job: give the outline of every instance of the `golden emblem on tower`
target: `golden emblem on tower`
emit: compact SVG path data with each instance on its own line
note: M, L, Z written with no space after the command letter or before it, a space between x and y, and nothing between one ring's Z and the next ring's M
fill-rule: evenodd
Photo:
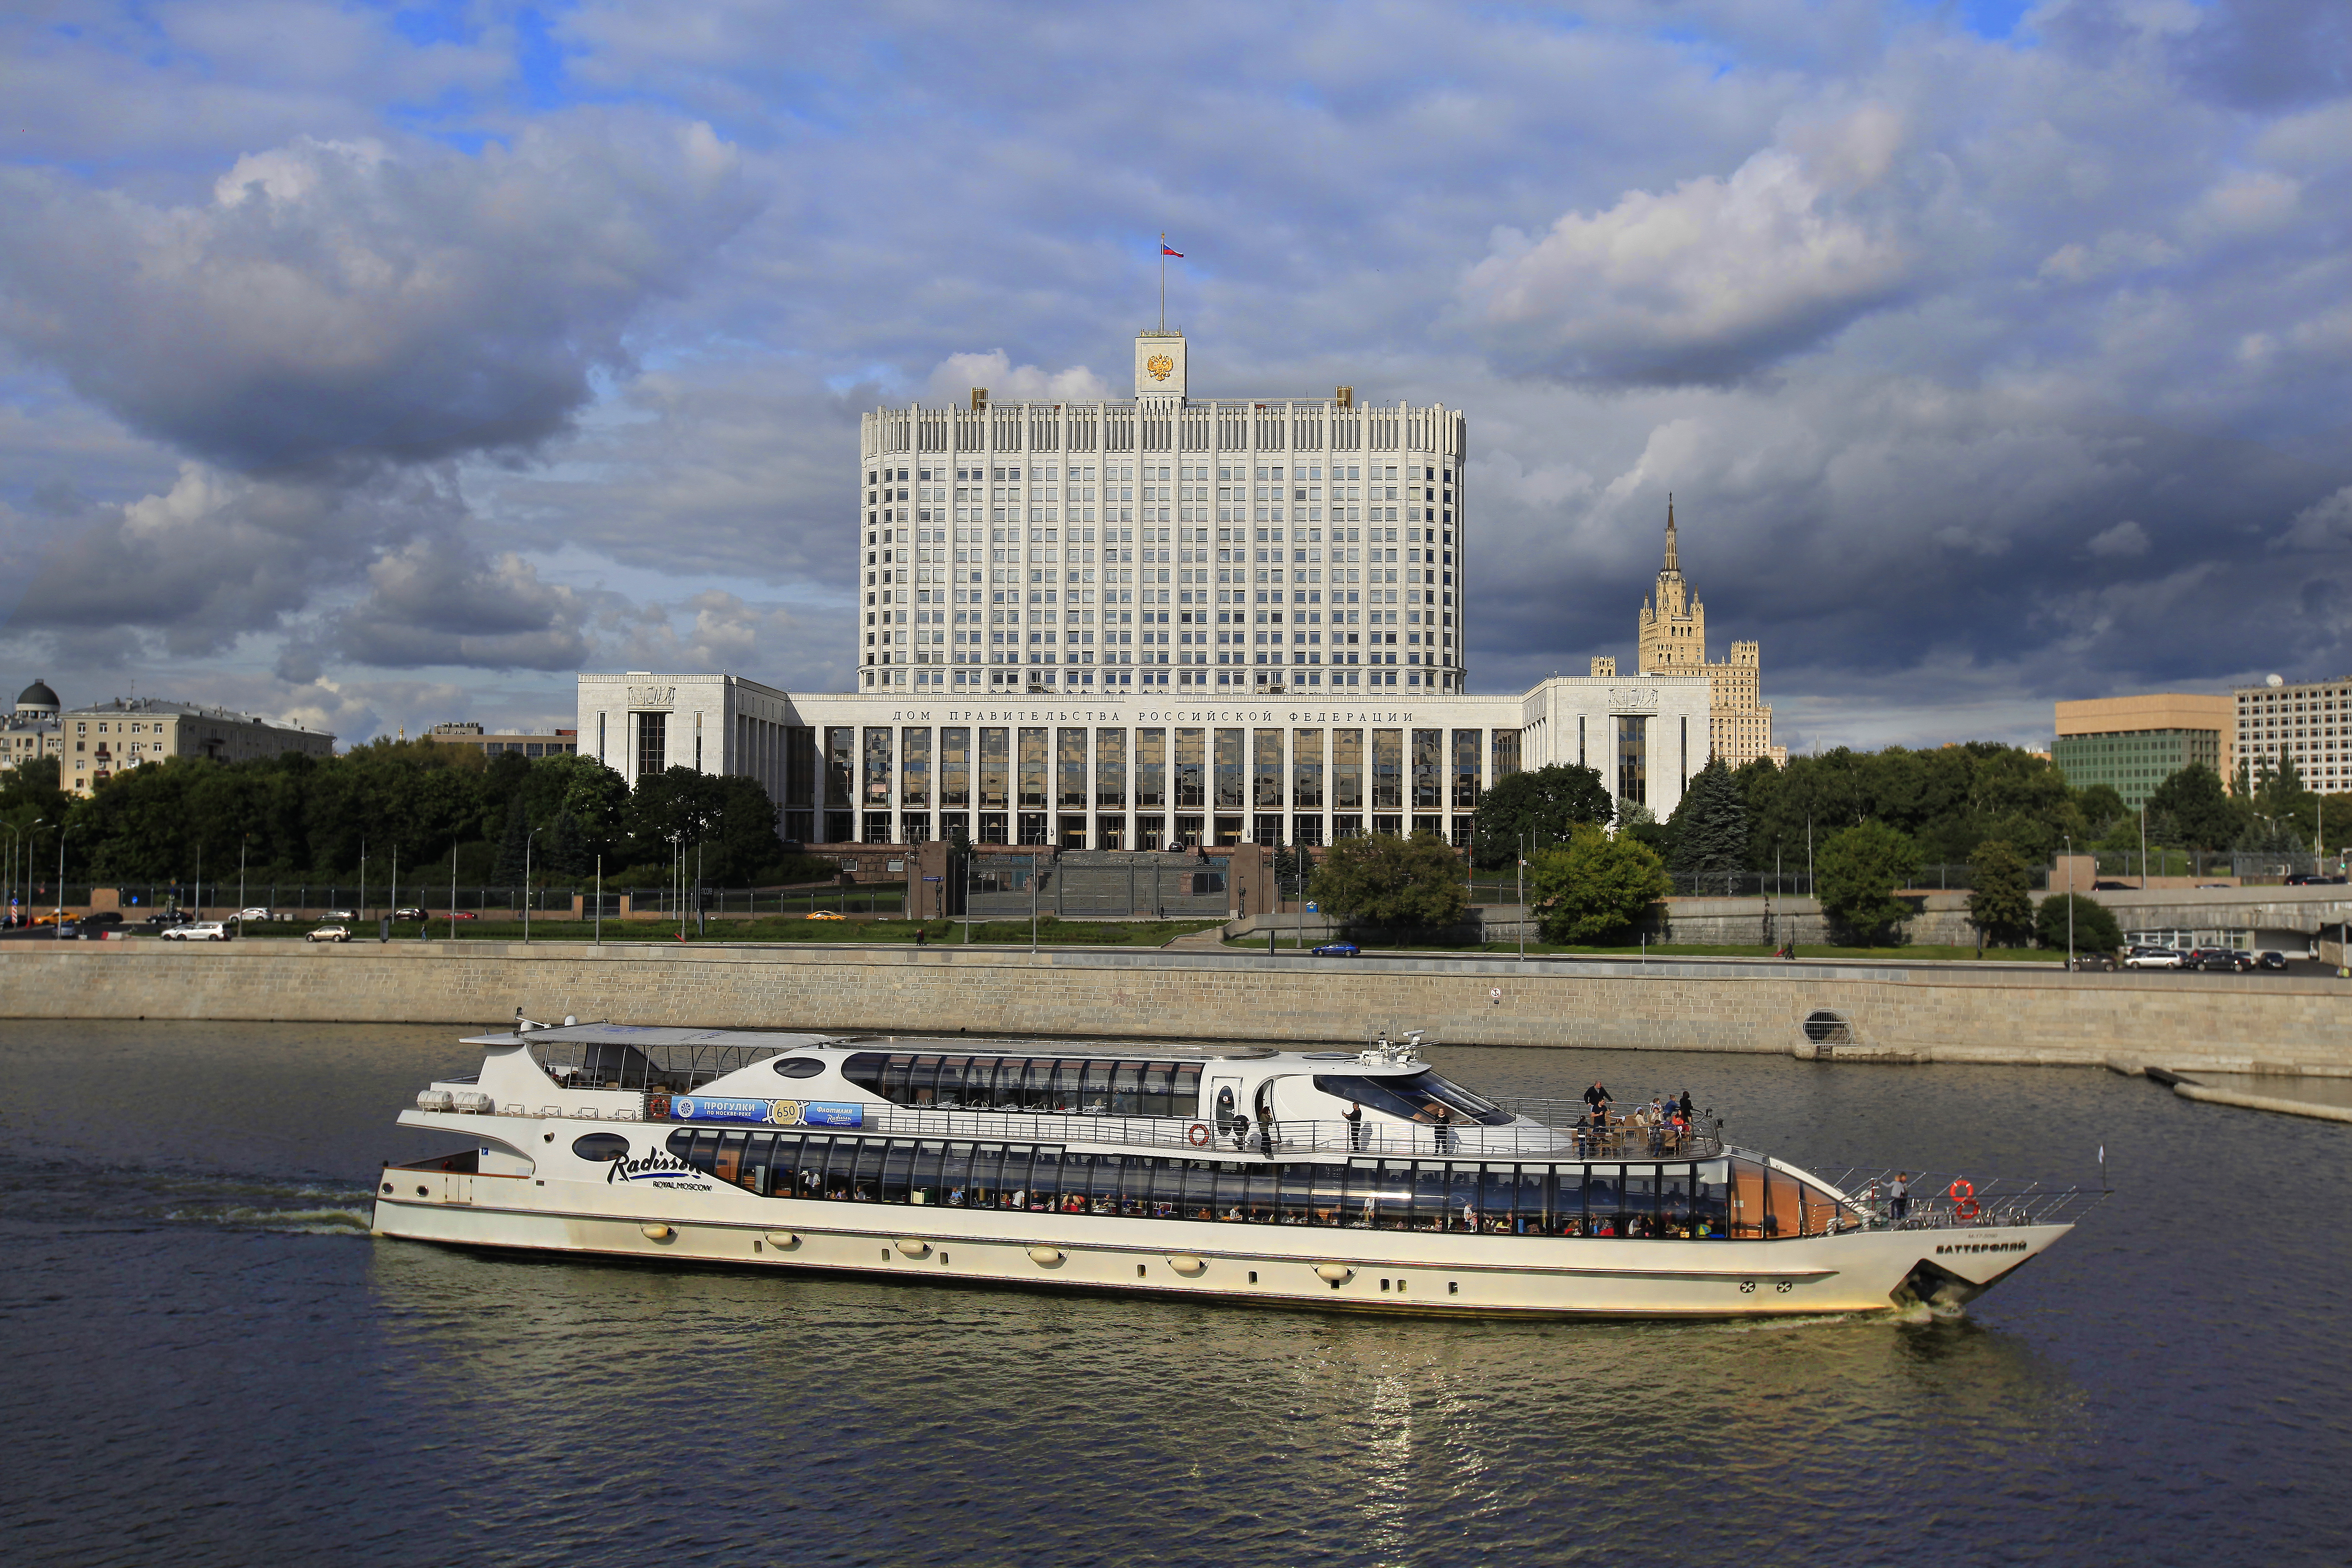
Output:
M1146 363L1146 369L1154 380L1165 382L1173 372L1174 363L1171 357L1164 353L1158 353L1150 356Z

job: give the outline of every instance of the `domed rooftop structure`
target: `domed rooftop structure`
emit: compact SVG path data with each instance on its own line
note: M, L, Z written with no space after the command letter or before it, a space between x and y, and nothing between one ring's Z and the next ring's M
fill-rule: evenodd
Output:
M21 717L56 717L61 710L61 700L45 680L37 679L20 693L16 703L16 713Z

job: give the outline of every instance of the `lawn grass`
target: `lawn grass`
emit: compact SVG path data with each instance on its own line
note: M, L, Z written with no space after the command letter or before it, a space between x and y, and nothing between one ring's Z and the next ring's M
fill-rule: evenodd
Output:
M1771 950L1754 945L1710 944L1654 944L1647 947L1560 945L1529 942L1523 950L1530 955L1586 955L1626 959L1690 956L1733 957L1769 961L1775 956ZM1796 956L1805 959L1864 959L1900 962L1975 961L1979 955L1974 946L1913 945L1874 948L1800 944ZM1345 939L1355 941L1368 952L1393 952L1440 954L1478 953L1515 957L1521 950L1517 942L1492 942L1482 945L1448 947L1416 943L1392 945L1359 935ZM1980 956L1988 961L2064 963L2064 950L1987 948ZM1222 945L1235 951L1266 951L1266 937L1262 933L1254 938L1229 938ZM1301 944L1294 934L1277 933L1275 951L1297 950ZM1303 944L1309 949L1338 939L1310 934Z
M967 944L964 927L959 922L856 918L821 921L789 916L711 921L704 932L698 934L690 920L686 928L687 942L740 943L913 942L919 929L930 944ZM1117 922L1057 921L1048 917L1038 921L1035 938L1041 946L1157 947L1178 936L1220 925L1216 921ZM609 919L603 922L603 939L608 942L677 942L679 934L676 922ZM969 945L1027 945L1033 938L1029 921L982 921L971 926ZM530 931L533 942L591 942L596 932L593 921L534 918ZM457 921L457 941L520 942L524 927L518 921ZM320 922L294 921L247 926L240 934L257 940L304 937ZM377 925L351 922L353 943L374 941ZM394 940L415 942L420 931L414 921L394 925ZM431 941L449 940L450 923L436 920L428 928Z

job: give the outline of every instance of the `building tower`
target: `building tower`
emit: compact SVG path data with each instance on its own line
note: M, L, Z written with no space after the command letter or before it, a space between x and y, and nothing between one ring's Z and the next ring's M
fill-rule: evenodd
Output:
M1762 756L1784 763L1787 752L1771 742L1771 708L1760 703L1760 647L1755 640L1733 642L1724 663L1709 663L1706 658L1704 604L1692 595L1679 567L1677 531L1673 501L1670 495L1663 560L1653 597L1644 601L1637 623L1637 668L1641 674L1707 676L1711 689L1710 752L1734 768Z
M1465 418L1443 405L1359 406L1349 386L1325 398L1190 398L1183 334L1156 328L1136 336L1131 400L994 403L985 388L971 388L968 406L880 408L863 416L858 476L858 689L920 695L1150 695L1165 689L1236 697L1377 688L1459 693L1467 690L1464 634Z

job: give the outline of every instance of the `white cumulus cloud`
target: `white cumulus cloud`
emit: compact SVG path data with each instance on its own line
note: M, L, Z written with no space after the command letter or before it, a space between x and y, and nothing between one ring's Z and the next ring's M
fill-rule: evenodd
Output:
M1664 384L1733 379L1811 345L1902 290L1915 271L1915 255L1885 217L1852 210L1791 151L1776 147L1756 153L1728 177L1688 179L1666 194L1630 191L1604 212L1568 212L1539 239L1506 232L1464 280L1465 300L1507 363L1601 381ZM1875 154L1842 172L1857 176L1885 164Z

